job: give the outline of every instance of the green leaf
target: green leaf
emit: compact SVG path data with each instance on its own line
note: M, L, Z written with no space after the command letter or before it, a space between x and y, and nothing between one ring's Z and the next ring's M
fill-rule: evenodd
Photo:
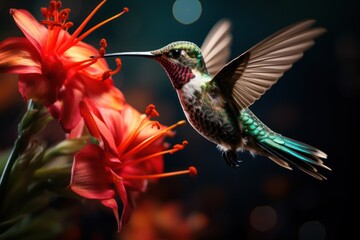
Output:
M49 240L56 239L57 236L64 231L64 222L65 218L69 215L69 211L49 209L37 215L28 215L22 218L22 220L7 231L0 234L0 240L9 240L13 239L30 240Z

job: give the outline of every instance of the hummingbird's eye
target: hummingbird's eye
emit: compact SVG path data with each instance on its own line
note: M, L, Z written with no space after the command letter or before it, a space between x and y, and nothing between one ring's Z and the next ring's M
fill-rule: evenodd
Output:
M169 57L176 59L178 59L181 55L181 51L183 50L179 49L174 49L169 52Z

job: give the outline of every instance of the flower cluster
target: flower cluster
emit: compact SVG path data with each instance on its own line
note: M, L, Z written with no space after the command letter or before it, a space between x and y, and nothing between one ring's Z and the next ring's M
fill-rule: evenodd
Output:
M32 99L45 105L53 117L58 119L66 132L70 132L80 121L79 104L82 99L89 98L98 105L119 110L124 100L123 94L115 88L111 76L111 72L105 60L101 58L89 58L89 56L98 55L99 50L81 41L89 34L104 24L128 11L126 7L122 12L81 34L84 28L92 17L105 2L105 0L99 4L73 33L69 34L68 29L74 25L67 20L71 9L66 8L61 10L62 5L61 1L50 0L49 7L40 9L45 20L38 22L28 11L20 9L11 9L10 13L13 17L17 25L26 37L12 37L0 42L0 72L19 74L19 91L25 100ZM102 39L100 52L104 51L106 44Z
M160 115L151 103L146 109L145 114L141 114L127 103L122 92L114 86L112 76L121 70L121 59L116 59L117 69L110 70L105 60L101 57L105 52L107 41L101 38L99 50L83 42L88 35L103 25L127 12L128 8L84 32L85 27L93 16L106 1L104 0L96 7L71 35L68 30L74 26L69 20L70 9L62 7L62 2L58 0L51 0L48 7L41 8L43 19L39 23L27 10L17 9L11 9L10 13L25 37L12 37L0 42L0 73L19 74L19 91L26 101L31 100L46 107L49 114L60 123L68 140L67 145L73 139L88 136L88 140L84 147L74 153L71 170L70 189L77 194L85 198L99 200L103 205L112 209L120 230L123 222L128 220L134 198L139 193L145 191L150 180L181 174L196 175L195 167L176 172L164 173L163 155L173 153L183 149L187 144L186 140L170 148L165 142L165 137L174 135L173 129L185 123L181 121L169 127L163 125L151 119ZM1 184L2 189L11 171L11 161L17 161L14 157L9 163L10 167L4 169ZM26 141L20 141L25 147L19 149L26 151ZM11 156L19 156L24 153L20 152Z

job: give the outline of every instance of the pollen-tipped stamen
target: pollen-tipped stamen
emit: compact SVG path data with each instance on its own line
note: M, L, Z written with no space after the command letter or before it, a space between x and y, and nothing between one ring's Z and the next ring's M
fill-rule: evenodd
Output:
M121 12L103 21L91 28L76 39L72 44L74 45L80 41L81 41L91 33L100 27L109 22L119 17L125 13L128 12L128 8L123 8L125 9Z
M172 154L176 152L184 149L186 145L187 146L188 145L188 141L184 140L181 144L178 144L174 145L174 146L171 150L170 154Z
M98 59L99 58L89 58L82 61L77 62L73 62L65 66L74 70L75 70L88 67L89 66L95 63ZM95 77L96 79L100 80L104 80L117 73L121 70L122 65L121 60L117 58L118 59L115 59L117 66L118 67L114 70L110 70L106 71L101 75ZM100 46L99 50L100 56L102 52L105 53L105 49L107 46L106 38L105 40L104 38L100 40ZM94 76L89 74L88 77L93 78L94 78ZM87 74L85 71L83 74ZM107 78L105 78L106 76L107 74Z
M106 50L105 50L108 45L106 39L104 38L100 40L99 56L101 57L105 54Z
M125 151L125 150L130 144L140 133L144 126L144 125L147 126L151 124L151 122L149 122L145 123L146 119L147 119L145 114L141 115L141 120L137 126L134 131L132 131L130 136L120 145L118 147L118 151L121 152Z
M118 145L118 149L120 152L124 152L125 150L129 145L140 133L144 128L150 125L152 125L152 127L156 126L159 130L160 129L160 125L158 122L152 121L146 121L151 119L150 118L154 116L154 112L155 106L154 104L149 104L146 109L145 112L147 115L142 115L141 117L142 119L141 120L130 136L126 139L126 141L119 146ZM150 114L151 112L151 116Z
M80 25L74 32L71 36L67 41L66 43L62 45L62 46L59 50L59 52L64 52L69 48L74 45L73 42L81 32L90 20L101 7L106 1L107 0L104 0L98 4L95 8L85 19Z
M62 33L61 39L62 38L63 38L65 34L69 27L73 26L72 22L67 22L68 17L71 10L68 8L62 9L59 13L59 9L63 6L62 5L61 1L50 1L49 5L46 9L46 7L42 7L40 10L42 14L45 19L41 21L42 24L47 26L49 33L45 47L46 50L49 50L56 51L57 46L56 45L57 41L58 42L60 34ZM65 29L65 32L60 31ZM55 45L55 50L54 48Z
M148 115L149 118L155 117L159 117L160 115L156 109L154 104L149 104L146 109L145 111L146 115Z
M168 132L177 127L185 124L186 122L183 120L182 120L160 131L154 135L148 138L133 148L129 151L125 153L122 157L126 159L127 157L140 151L145 148L158 139L163 136Z
M121 178L126 179L157 179L167 177L175 176L179 175L188 174L191 176L196 176L197 174L197 170L194 166L190 166L187 170L183 170L171 172L163 173L159 174L145 175L121 175Z
M183 150L186 145L187 145L187 141L183 141L183 143L174 145L173 148L158 152L145 156L140 158L128 160L129 161L124 161L121 166L121 168L131 165L137 164L154 158L160 156L167 154L172 154L178 151Z
M117 73L121 70L122 64L120 57L115 59L117 67L115 70L110 70L106 71L102 74L101 79L103 81L110 78L113 75Z

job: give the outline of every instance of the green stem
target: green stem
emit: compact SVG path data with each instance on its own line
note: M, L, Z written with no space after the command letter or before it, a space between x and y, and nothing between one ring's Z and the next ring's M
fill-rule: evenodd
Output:
M31 111L36 110L40 107L31 100L28 103L27 111L18 126L18 136L14 144L14 146L9 156L1 176L0 181L0 206L2 206L2 202L5 196L6 185L9 180L10 175L13 167L16 161L20 155L27 147L31 136L30 131L26 131L29 124L35 120L34 117L38 116L38 114L31 114Z

